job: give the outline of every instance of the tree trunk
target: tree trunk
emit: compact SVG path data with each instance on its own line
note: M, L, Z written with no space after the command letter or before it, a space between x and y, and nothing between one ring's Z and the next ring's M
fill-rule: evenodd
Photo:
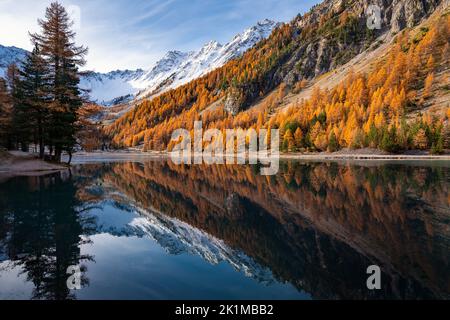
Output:
M44 159L45 155L45 148L43 140L43 133L42 122L41 117L39 117L38 124L38 133L39 151L39 157L40 159Z
M27 153L29 152L29 145L26 143L22 142L21 145L21 151Z
M72 158L72 151L68 151L69 159L67 163L69 166L71 164Z
M43 139L41 138L40 137L39 146L39 157L40 159L44 159L45 155L45 147L43 143Z
M60 163L61 161L62 150L58 148L56 148L55 151L54 161Z

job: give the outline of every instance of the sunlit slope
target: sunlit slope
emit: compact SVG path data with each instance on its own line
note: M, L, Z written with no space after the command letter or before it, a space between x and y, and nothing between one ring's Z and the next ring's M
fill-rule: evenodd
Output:
M310 98L316 87L332 89L336 86L345 86L344 80L352 69L353 77L366 77L368 73L375 72L384 64L385 71L396 64L387 56L399 45L407 45L401 49L407 63L416 50L416 46L425 48L414 64L420 81L414 81L414 88L405 88L402 94L402 84L394 79L388 84L372 83L373 87L382 86L401 96L397 114L392 113L384 105L382 109L384 126L390 126L394 118L400 121L418 110L429 110L438 100L441 112L445 106L445 97L437 98L435 83L441 83L446 74L445 63L448 59L445 52L448 39L445 28L433 28L447 23L445 13L448 6L447 1L428 1L425 8L411 7L416 1L387 2L383 10L392 14L383 16L383 29L371 30L366 27L365 1L325 1L303 17L299 16L291 22L277 28L268 39L261 42L238 59L233 61L203 77L141 104L108 127L107 132L113 139L114 144L119 147L133 147L140 146L147 150L151 149L162 150L168 147L173 130L179 128L192 129L194 120L202 119L207 126L222 129L233 127L281 128L283 139L289 129L295 141L295 132L298 131L296 148L323 149L328 147L331 133L336 125L346 128L350 111L335 105L335 113L342 113L344 117L337 122L321 117L324 107L312 103L306 119L295 119L293 126L280 120L278 110L291 105L298 111L303 107L294 102L304 98ZM371 90L363 90L359 101L348 101L348 103L360 102L360 118L353 122L352 135L355 128L362 129L370 117L368 102L373 98ZM321 121L322 143L317 143L310 137L317 120ZM344 139L335 132L338 148L351 146L354 139ZM433 81L428 80L428 92L424 92L428 72L424 69L433 63ZM428 50L426 43L437 33L440 40ZM433 19L428 20L429 26L416 30L434 12ZM294 145L287 135L287 149L294 149ZM407 16L399 16L395 13L403 7ZM435 61L428 64L430 50ZM345 104L348 97L344 96L339 102Z

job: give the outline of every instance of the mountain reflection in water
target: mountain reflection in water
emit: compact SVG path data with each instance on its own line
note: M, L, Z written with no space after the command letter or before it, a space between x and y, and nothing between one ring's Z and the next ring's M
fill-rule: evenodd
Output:
M341 299L450 299L450 169L447 164L351 164L300 162L283 162L279 175L271 177L260 176L258 166L180 166L164 161L85 164L75 166L71 173L58 173L45 176L12 178L0 184L0 297L42 299L82 299L103 298L107 287L112 289L108 298L124 298L112 294L126 288L140 290L137 298L146 299L190 298L185 292L196 292L195 297L234 298ZM153 266L151 283L148 268L136 269L126 282L111 284L104 261L113 259L103 245L115 243L121 239L123 257L133 262L133 266L120 264L124 270L149 263L140 251L131 258L133 247L149 248L150 242L141 243L136 239L150 239L154 246L149 254L153 260L161 259L167 267L167 272L161 275L162 263ZM82 291L67 290L67 266L78 265L82 267ZM382 268L382 290L367 290L367 267L376 264ZM209 285L196 281L205 271L209 270ZM169 270L179 270L181 261L184 265L184 278Z

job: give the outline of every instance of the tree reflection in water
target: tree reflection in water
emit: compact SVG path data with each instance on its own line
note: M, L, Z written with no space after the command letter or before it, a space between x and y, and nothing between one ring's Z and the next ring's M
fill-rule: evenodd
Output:
M99 232L94 219L90 218L89 210L110 198L119 206L129 207L129 203L152 214L175 218L222 240L233 249L246 254L263 267L270 269L277 280L289 283L319 299L407 299L450 298L450 209L449 186L450 168L444 165L384 164L351 164L300 162L283 162L278 176L266 177L258 175L258 166L180 166L164 161L88 164L74 167L73 176L58 174L41 177L12 179L0 185L0 248L14 264L20 265L35 288L33 299L72 299L76 297L68 291L66 284L68 266L81 264L94 258L80 254L80 246L88 240L88 236ZM383 269L383 288L378 291L366 290L367 266L378 264ZM88 272L84 270L83 284L88 285Z
M271 177L258 176L258 167L232 166L180 166L164 162L137 163L115 164L105 171L103 179L112 189L121 191L143 208L154 209L167 215L179 219L222 239L233 248L241 250L261 264L270 268L281 281L288 281L317 298L384 298L405 299L450 297L450 232L449 225L450 215L448 191L450 171L448 167L403 165L351 165L332 163L284 162L279 175ZM367 266L378 264L384 269L383 281L385 285L381 291L368 291L366 286Z
M82 270L81 284L85 287L89 283L86 272L82 266L83 262L93 259L89 256L81 255L80 250L80 244L90 241L81 235L89 235L92 225L88 218L84 219L82 213L87 207L76 196L77 188L71 176L66 173L55 173L50 175L35 177L24 177L12 179L0 185L0 246L11 262L9 267L18 266L22 268L22 273L26 275L27 280L33 283L34 287L32 299L44 299L53 300L74 299L75 297L67 287L67 267L72 266L80 266Z

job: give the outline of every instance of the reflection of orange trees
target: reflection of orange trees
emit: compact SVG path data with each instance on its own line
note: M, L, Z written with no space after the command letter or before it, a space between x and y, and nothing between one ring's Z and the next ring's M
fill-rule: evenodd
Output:
M74 176L75 174L77 178L76 181L77 188L76 195L77 199L78 199L84 203L91 204L95 203L101 200L103 195L102 192L97 192L92 189L100 189L102 182L102 176L104 171L110 169L111 164L102 164L95 163L91 164L86 164L81 167L76 166L71 169Z
M318 209L311 212L312 216L320 217L324 213L333 214L344 222L349 218L349 214L354 213L354 220L370 218L374 221L387 221L404 222L410 212L407 207L408 196L416 196L433 208L438 202L448 205L446 184L442 182L436 185L427 180L431 169L427 168L391 168L375 167L371 168L329 165L308 165L286 164L279 176L266 178L256 175L257 170L250 167L222 166L205 167L201 166L178 166L171 164L152 163L144 165L130 164L114 167L116 170L126 168L135 175L155 182L171 191L186 195L190 199L202 199L202 195L215 200L223 200L225 193L217 194L217 190L225 191L223 186L228 186L228 192L235 192L242 196L257 200L269 211L281 214L271 201L275 197L296 210L305 205L307 209L316 204ZM138 189L145 193L145 185L141 185ZM323 206L323 202L328 203L323 210L318 210ZM364 208L368 215L361 213ZM306 205L302 200L310 200ZM348 212L341 211L347 208ZM123 173L118 176L123 178Z
M114 174L107 174L105 179L147 208L152 208L187 222L223 239L231 245L241 248L267 265L273 264L274 247L270 244L270 237L263 239L257 228L258 218L253 221L255 225L242 226L242 221L261 212L265 212L293 239L304 241L294 232L299 229L310 228L331 236L370 256L375 256L388 266L417 278L438 292L449 284L447 268L450 262L446 245L450 240L449 230L445 223L449 217L448 186L445 180L448 169L398 166L383 166L363 167L332 164L315 164L283 163L280 175L273 177L263 177L256 174L256 168L231 166L191 167L155 162L142 164L121 164L113 167ZM298 249L302 244L288 244ZM234 227L229 229L223 227L231 223ZM257 241L263 241L264 245L258 245Z

